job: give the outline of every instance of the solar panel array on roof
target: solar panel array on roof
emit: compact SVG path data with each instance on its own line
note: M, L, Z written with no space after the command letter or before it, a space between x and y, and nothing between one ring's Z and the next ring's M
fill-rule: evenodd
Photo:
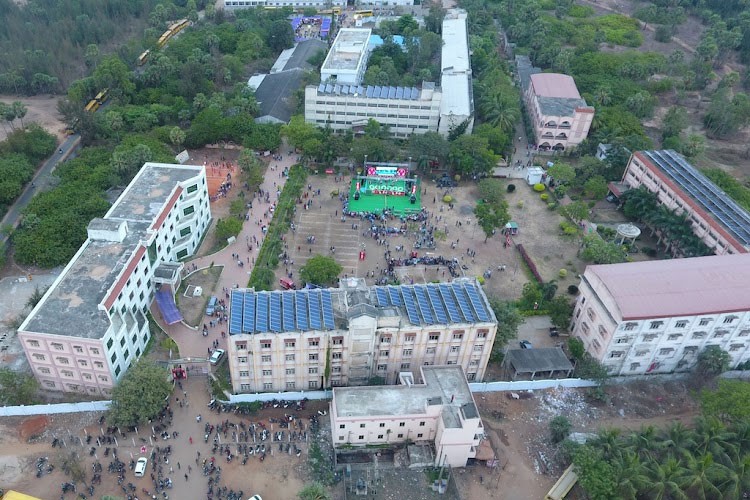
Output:
M661 151L643 151L646 156L672 179L688 194L731 233L736 239L746 246L750 245L750 214L741 207L717 186L692 166L680 155L672 150L663 150Z
M415 100L419 99L420 92L418 88L414 87L365 86L357 85L345 85L325 83L321 83L318 87L318 94L349 95L365 96L369 98L394 99L401 100Z
M320 290L312 290L260 292L234 290L231 295L230 306L229 328L230 335L245 333L255 333L321 330L334 328L334 317L331 292L327 289L323 295Z
M492 321L492 316L488 308L475 285L470 283L441 283L434 284L403 286L374 287L377 305L382 306L404 306L410 322L416 325L425 325L483 321Z

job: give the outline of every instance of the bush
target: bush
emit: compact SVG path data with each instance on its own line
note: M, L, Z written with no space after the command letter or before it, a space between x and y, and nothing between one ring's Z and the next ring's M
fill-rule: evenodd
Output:
M545 185L541 183L538 183L533 186L534 191L538 192L542 193L541 192L545 191L546 187Z
M485 282L485 278L482 276L477 276L476 278L480 285L483 285Z
M543 280L535 264L525 249L522 244L518 244L517 247L524 261L528 267L534 277L538 283L543 283Z
M524 201L522 200L517 202L516 207L519 209L523 209L524 207Z
M573 295L577 295L579 291L579 289L577 285L569 285L567 288L567 290L568 294Z
M515 191L516 187L514 184L509 184L506 189L508 193L511 193Z
M559 270L558 275L561 278L566 278L568 274L568 273L567 269L564 268Z
M453 197L450 195L445 195L442 199L443 202L449 204L453 202Z
M219 219L216 224L215 234L217 240L223 244L230 237L236 236L241 232L243 225L242 221L233 217L225 219Z
M547 193L542 193L540 196L541 200L547 202L549 198L549 194Z
M572 425L567 417L562 415L554 417L550 422L549 425L550 434L552 442L556 444L561 442L569 436Z
M590 6L572 5L568 11L568 16L576 18L584 18L592 16L595 14L594 8Z
M547 207L550 211L554 211L557 207L558 205L556 202L552 201L547 203Z

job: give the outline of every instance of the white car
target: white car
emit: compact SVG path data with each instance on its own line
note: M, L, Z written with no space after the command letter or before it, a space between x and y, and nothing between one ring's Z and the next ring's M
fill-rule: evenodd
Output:
M217 365L222 359L225 353L225 350L221 349L216 349L212 354L209 360L211 365Z
M140 457L142 458L139 458L136 464L134 471L134 475L137 477L143 477L146 471L147 466L148 462L148 459L144 457Z
M261 496L256 494L249 498L248 500L262 500Z

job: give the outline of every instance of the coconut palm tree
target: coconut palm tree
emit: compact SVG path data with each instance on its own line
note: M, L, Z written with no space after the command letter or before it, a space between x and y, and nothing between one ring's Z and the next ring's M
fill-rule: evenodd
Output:
M673 457L678 458L683 458L697 447L695 432L688 428L679 421L668 428L664 436L664 446Z
M731 457L737 456L738 448L735 443L736 435L729 430L717 419L713 417L700 417L696 419L696 433L697 445L696 449L698 454L706 454L710 453L719 460L724 463L731 463Z
M732 465L727 467L726 476L719 480L717 486L721 492L724 499L738 499L743 498L743 494L750 490L750 455L746 455Z
M648 498L654 500L688 500L689 498L682 490L679 482L684 473L684 469L679 461L674 458L669 458L665 462L651 461L647 464L646 468L651 481L651 485L645 492L644 498Z
M612 461L613 468L617 471L617 482L616 486L617 490L618 498L625 500L634 500L639 496L637 495L651 484L644 464L636 453L632 451L626 450L617 458Z
M728 471L726 467L714 461L713 455L709 452L704 454L688 457L685 468L679 482L684 492L692 499L707 500L721 498L721 493L717 485L720 484L720 478L728 476Z
M517 103L514 97L496 91L485 95L482 101L482 109L486 121L492 125L501 128L504 132L512 131L520 118L520 111Z
M657 437L657 429L653 426L647 426L645 427L641 427L640 431L632 434L628 438L628 443L636 454L644 460L654 458L659 450L661 444Z

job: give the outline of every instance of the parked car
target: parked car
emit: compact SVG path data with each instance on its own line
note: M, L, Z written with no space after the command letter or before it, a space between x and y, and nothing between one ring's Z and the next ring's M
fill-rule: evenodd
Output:
M218 300L216 296L211 296L207 304L206 311L206 315L211 316L215 314L216 310L216 306L218 302Z
M559 337L559 332L558 328L553 326L549 328L549 333L550 337Z
M530 341L526 340L522 340L521 342L520 340L520 347L523 349L530 349L532 348L532 344Z
M286 290L295 290L296 288L295 282L289 279L283 278L279 280L279 283L282 288Z
M222 359L225 353L225 350L221 349L216 349L212 354L209 360L210 364L213 365L217 365Z
M134 469L134 475L137 477L143 477L146 471L148 460L146 457L140 457L137 462Z

